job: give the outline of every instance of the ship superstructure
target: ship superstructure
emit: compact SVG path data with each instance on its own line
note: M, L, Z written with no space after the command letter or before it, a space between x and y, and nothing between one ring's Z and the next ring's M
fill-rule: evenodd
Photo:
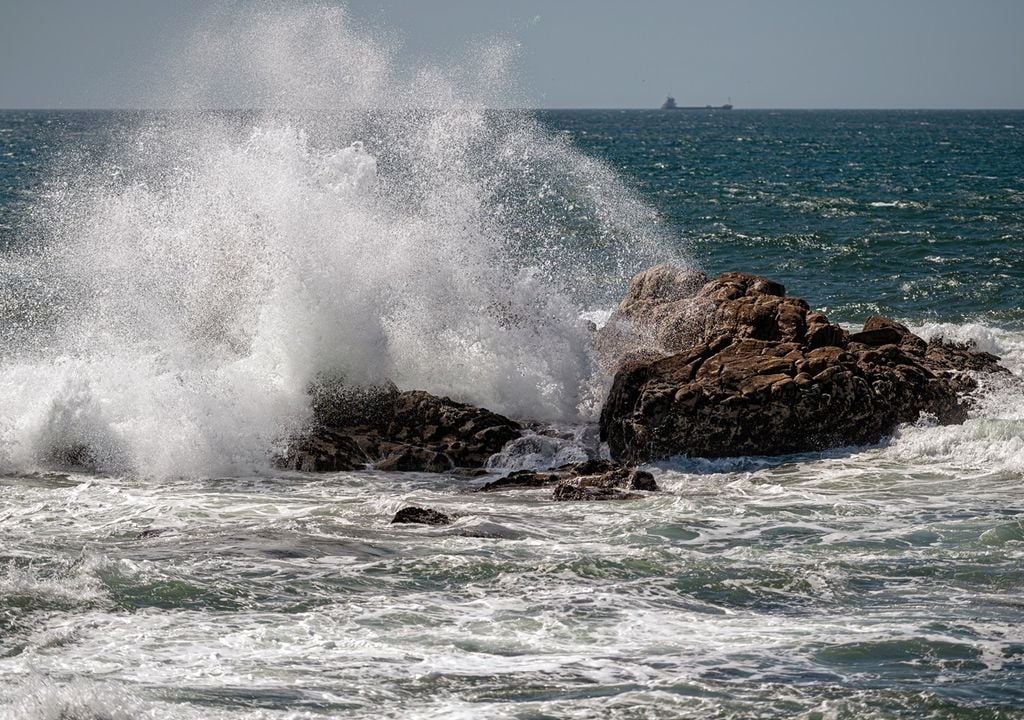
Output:
M675 98L669 95L661 106L661 110L732 110L733 106L731 102L720 106L704 105L706 106L681 106L677 105Z

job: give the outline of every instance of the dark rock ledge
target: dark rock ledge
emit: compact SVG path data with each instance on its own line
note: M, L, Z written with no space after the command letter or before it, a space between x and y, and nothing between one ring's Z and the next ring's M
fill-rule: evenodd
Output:
M280 468L314 472L356 470L370 466L383 470L445 473L470 478L490 475L482 469L487 460L513 440L520 438L525 428L514 421L490 411L420 391L400 392L390 383L370 388L353 388L340 382L321 382L312 389L315 422L307 432L294 439L286 455L276 461ZM607 500L639 497L636 491L658 490L652 474L606 460L570 464L548 472L518 471L485 484L480 491L553 487L553 500ZM392 523L442 524L445 516L432 510L413 507L398 512Z
M520 424L496 413L421 391L401 392L391 383L368 388L355 388L336 381L323 381L312 388L314 419L312 427L292 442L287 453L276 462L280 468L314 472L356 470L372 465L380 470L444 472L459 468L481 468L488 458L523 433Z
M659 489L652 474L643 470L628 468L610 460L592 460L584 462L566 465L555 470L543 471L525 470L513 472L503 477L487 483L476 490L483 492L553 487L552 500L597 500L630 499L641 496L635 491L655 491Z

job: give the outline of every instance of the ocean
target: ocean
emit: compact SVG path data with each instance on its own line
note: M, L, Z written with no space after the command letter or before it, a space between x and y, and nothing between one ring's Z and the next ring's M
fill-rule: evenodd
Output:
M462 101L443 111L261 112L2 111L0 124L0 716L14 720L405 718L1024 718L1024 391L1019 383L986 381L965 424L943 428L923 418L878 445L783 457L675 458L649 467L663 491L629 502L553 503L545 490L475 494L476 481L443 474L368 471L320 474L275 471L269 459L309 416L307 384L323 372L429 390L562 430L531 453L503 457L493 470L552 466L589 441L607 382L591 358L586 322L605 319L634 272L660 261L766 275L851 329L875 313L899 320L924 336L974 342L1024 374L1024 112L912 111L493 111ZM457 515L450 527L389 525L394 512L414 503Z

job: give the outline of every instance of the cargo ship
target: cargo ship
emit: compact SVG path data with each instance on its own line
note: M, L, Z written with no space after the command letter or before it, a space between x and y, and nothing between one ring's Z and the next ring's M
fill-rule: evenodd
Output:
M668 96L665 101L661 106L662 110L733 110L733 105L729 103L719 106L706 105L704 106L681 106L677 105L675 100L672 96Z

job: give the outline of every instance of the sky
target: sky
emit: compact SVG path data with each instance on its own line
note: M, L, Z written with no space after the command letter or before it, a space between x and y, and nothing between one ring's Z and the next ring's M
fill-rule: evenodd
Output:
M376 0L319 0L319 4L346 6L349 17L397 48L395 63L410 68L458 56L465 48L496 39L513 48L517 105L557 108L655 108L671 93L681 105L733 103L737 108L1024 108L1024 0ZM0 108L75 108L146 107L160 104L153 89L168 81L164 69L190 50L190 38L207 27L212 10L222 17L269 4L262 0L0 0ZM289 5L311 4L305 0L290 0Z

